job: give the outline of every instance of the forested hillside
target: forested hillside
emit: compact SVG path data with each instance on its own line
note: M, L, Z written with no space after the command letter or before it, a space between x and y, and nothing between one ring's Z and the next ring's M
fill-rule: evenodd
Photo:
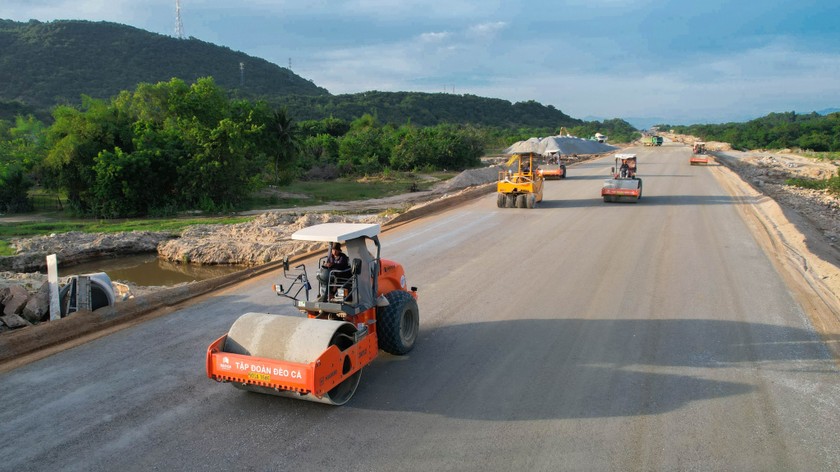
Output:
M660 129L672 129L679 134L689 134L706 140L727 142L737 149L771 149L798 148L819 152L840 151L840 113L833 113L827 116L823 116L817 113L801 114L787 112L785 113L775 113L744 123L702 124L683 126L660 125Z
M550 105L546 106L534 101L513 103L501 99L440 93L398 92L387 92L372 91L363 93L331 96L286 96L279 100L279 104L286 106L290 114L300 120L319 119L331 116L349 121L366 114L374 115L380 122L398 125L409 122L419 126L431 126L443 123L467 124L505 128L550 128L554 130L561 126L568 127L582 125L583 121L569 116Z
M555 108L532 101L515 103L500 99L438 93L394 92L370 92L333 96L326 90L284 68L261 59L195 39L178 39L115 23L64 20L45 23L34 21L26 23L0 20L0 119L13 121L16 116L32 114L42 121L51 121L50 110L58 104L80 105L82 95L107 100L142 83L154 84L175 78L191 83L202 77L210 77L235 98L265 101L275 107L287 106L290 116L297 120L322 119L330 116L350 121L367 114L375 116L379 122L400 125L410 122L423 127L444 123L514 128L556 128L582 125L583 121L572 118ZM240 73L239 63L244 63L244 81Z
M268 61L196 39L178 39L115 23L79 21L29 22L25 23L0 20L0 102L19 102L34 109L48 109L57 104L79 104L82 93L95 98L107 99L142 82L155 83L176 77L190 83L201 77L212 76L217 84L244 98L275 98L285 95L327 95L328 91ZM240 73L240 63L244 64L244 82Z
M70 21L16 23L0 19L0 212L25 212L33 208L30 192L36 186L64 199L75 214L108 218L172 214L181 210L225 211L240 205L249 193L300 179L324 179L418 170L463 169L477 166L485 152L501 150L518 140L555 134L563 127L585 138L599 131L617 140L632 141L635 132L626 121L585 122L534 101L514 103L500 99L442 93L372 92L334 96L311 82L266 61L194 39L180 40L117 24ZM245 80L240 82L239 62L245 63Z

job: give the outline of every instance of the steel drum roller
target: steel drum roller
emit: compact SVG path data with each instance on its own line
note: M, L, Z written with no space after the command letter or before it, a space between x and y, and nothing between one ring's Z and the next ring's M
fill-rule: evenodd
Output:
M336 345L342 350L351 344L356 327L347 322L258 313L248 313L238 318L229 330L223 351L227 352L283 361L307 364L314 362L329 346ZM358 384L361 374L361 369L328 392L324 397L320 398L310 394L302 395L295 392L281 391L265 387L233 383L238 388L256 392L337 405L345 403L353 394Z

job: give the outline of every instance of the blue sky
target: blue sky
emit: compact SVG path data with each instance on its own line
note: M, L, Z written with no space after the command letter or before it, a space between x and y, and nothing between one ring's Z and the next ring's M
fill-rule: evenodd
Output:
M516 101L534 100L555 107L576 118L624 118L634 124L744 121L773 112L805 112L840 107L840 1L743 0L739 1L607 0L474 1L470 0L254 0L239 2L227 0L180 0L185 34L274 62L294 72L335 94L373 90L437 92L478 95ZM18 21L76 19L112 21L167 35L175 33L175 0L1 0L0 18Z

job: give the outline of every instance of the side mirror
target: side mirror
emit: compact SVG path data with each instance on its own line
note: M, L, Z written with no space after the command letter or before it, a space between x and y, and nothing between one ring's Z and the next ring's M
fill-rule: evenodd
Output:
M612 167L611 169L611 173L614 174L615 172L615 167Z
M284 271L288 271L289 269L289 260L288 256L284 256L283 261L283 267Z
M351 267L351 271L353 275L357 275L360 274L361 270L362 263L361 259L355 258L352 261Z

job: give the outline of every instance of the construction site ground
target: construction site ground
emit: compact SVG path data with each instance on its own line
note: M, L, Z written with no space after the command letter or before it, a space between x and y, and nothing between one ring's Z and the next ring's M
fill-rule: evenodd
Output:
M836 307L840 288L840 251L837 246L840 235L840 199L824 191L809 190L788 185L784 182L791 177L823 179L836 174L839 163L812 159L787 151L734 151L726 143L708 143L708 148L714 159L711 165L723 165L735 172L740 178L739 186L753 192L754 202L771 201L776 205L760 205L761 210L754 213L772 238L777 238L776 243L789 248L796 246L792 252L793 265L814 280L825 295L826 301ZM276 222L290 215L308 215L308 219L324 220L323 212L339 208L348 214L366 214L368 219L385 224L395 216L386 214L388 209L414 207L414 214L423 215L418 209L431 205L428 211L434 211L434 202L440 207L446 206L493 191L489 183L495 181L497 168L490 167L459 175L434 191L409 193L385 199L351 202L317 207L279 210L273 218L260 217L256 219ZM179 258L184 256L176 251L185 247L201 245L210 247L208 254L229 254L218 249L230 244L231 237L260 239L266 237L265 228L257 223L233 228L200 228L172 242L182 248L173 250ZM0 275L0 285L21 284L37 287L44 277L39 274L5 272ZM693 137L665 136L671 141L691 144ZM141 287L137 293L150 293ZM831 324L837 326L837 320L827 320Z

